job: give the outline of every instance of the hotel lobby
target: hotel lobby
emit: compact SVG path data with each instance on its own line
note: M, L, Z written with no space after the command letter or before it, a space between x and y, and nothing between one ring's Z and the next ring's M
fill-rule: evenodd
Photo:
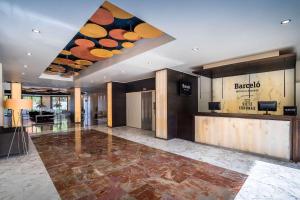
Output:
M0 102L0 200L7 200L226 200L290 200L300 199L300 14L300 1L294 0L237 1L198 0L184 1L91 0L87 1L77 0L71 1L1 0L0 8Z

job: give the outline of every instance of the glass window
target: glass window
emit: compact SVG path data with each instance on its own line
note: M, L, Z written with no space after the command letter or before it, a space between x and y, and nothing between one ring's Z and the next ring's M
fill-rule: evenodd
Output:
M56 96L52 96L51 99L51 108L54 110L64 110L64 111L68 110L68 100L67 96L62 96L60 97Z
M25 95L27 96L23 96L23 99L31 99L33 103L33 110L40 110L40 109L38 105L40 105L42 101L42 96L29 96Z

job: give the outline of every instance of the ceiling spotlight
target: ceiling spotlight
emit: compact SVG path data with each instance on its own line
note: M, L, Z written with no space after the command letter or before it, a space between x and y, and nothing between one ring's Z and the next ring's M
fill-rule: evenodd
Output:
M281 21L281 23L282 25L287 24L291 22L291 19L289 19Z
M36 29L32 29L32 32L36 33L40 33L40 30Z
M24 65L24 68L28 68L28 65Z
M29 52L28 51L27 55L30 56L33 54Z
M22 75L25 75L24 71L23 73L22 71Z
M200 51L200 49L198 48L193 48L192 50L196 52Z
M106 76L104 76L104 79L106 79Z

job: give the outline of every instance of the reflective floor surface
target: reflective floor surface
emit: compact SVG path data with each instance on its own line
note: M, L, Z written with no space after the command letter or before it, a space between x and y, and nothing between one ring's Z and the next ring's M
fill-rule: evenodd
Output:
M44 135L32 138L38 152L54 184L62 199L169 199L233 199L241 188L247 177L246 175L223 168L150 147L112 135L93 130L78 130L60 135L52 134Z

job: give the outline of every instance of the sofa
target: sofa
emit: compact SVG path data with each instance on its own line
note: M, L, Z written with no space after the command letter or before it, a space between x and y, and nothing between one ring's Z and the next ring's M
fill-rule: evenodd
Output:
M16 128L8 128L0 127L0 157L6 157L8 154L9 149L13 136L15 129ZM26 153L23 148L23 144L22 140L21 133L18 134L16 133L12 146L10 154L10 156L13 155L22 154ZM28 151L28 134L24 128L25 143ZM19 138L18 136L19 134Z
M30 119L35 122L37 123L52 122L54 121L54 114L53 112L41 111L43 112L36 111L33 111L29 112ZM36 118L37 115L40 115L40 117Z

